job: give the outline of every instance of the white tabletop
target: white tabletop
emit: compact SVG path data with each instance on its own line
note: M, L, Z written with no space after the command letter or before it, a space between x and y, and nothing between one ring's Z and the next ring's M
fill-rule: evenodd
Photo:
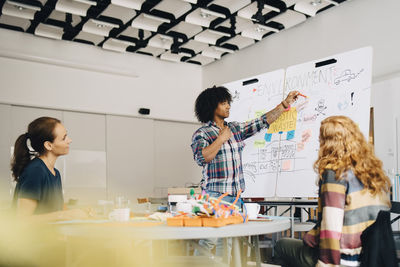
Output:
M117 227L89 224L60 224L56 225L60 233L66 236L82 237L109 238L122 238L137 239L156 240L191 239L216 238L235 237L260 235L274 233L284 231L290 228L290 219L277 219L270 221L253 221L242 224L230 225L218 228L206 227L174 227L163 225L144 227L132 226L134 227L125 226Z

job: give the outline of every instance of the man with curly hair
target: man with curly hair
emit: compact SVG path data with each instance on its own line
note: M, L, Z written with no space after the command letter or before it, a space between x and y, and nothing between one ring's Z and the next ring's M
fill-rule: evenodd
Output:
M281 114L290 109L290 105L296 100L299 92L295 91L290 92L286 99L279 104L274 109L251 121L242 123L234 122L226 122L225 119L229 117L230 105L232 97L227 88L214 86L203 91L197 98L195 104L195 113L199 121L205 124L193 134L191 147L192 147L194 158L198 165L203 167L203 176L200 184L210 197L218 198L221 194L228 193L229 195L224 197L223 200L232 203L239 192L245 191L245 184L242 165L242 151L244 147L244 140L252 136L263 129L269 127ZM216 256L222 256L222 239L203 239L199 241L199 245L210 252L216 245ZM232 243L228 239L228 249L229 251ZM201 255L196 248L195 255Z
M193 134L191 147L192 147L194 158L198 165L203 167L203 175L201 183L202 188L213 197L227 192L233 198L241 189L242 193L245 189L245 184L242 165L242 153L244 146L244 140L252 136L263 129L268 127L272 123L283 113L290 108L290 106L297 98L299 92L295 91L290 92L287 97L272 110L251 121L241 123L237 122L226 122L225 119L229 117L230 105L232 97L227 88L214 86L203 91L197 98L195 104L195 114L199 121L205 124Z

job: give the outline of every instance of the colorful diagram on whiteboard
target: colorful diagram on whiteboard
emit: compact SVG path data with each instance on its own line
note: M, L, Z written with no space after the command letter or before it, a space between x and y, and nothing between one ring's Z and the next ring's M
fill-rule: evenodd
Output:
M271 124L264 137L265 141L270 142L272 138L272 134L278 133L281 134L286 133L286 140L290 140L294 138L295 136L296 125L297 119L297 111L295 107L293 107L288 111L282 114L276 121Z

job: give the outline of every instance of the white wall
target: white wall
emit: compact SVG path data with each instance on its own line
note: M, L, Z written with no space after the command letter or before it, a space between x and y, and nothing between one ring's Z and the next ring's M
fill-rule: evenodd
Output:
M297 64L366 46L372 46L374 50L373 67L373 77L377 77L400 71L400 54L397 50L400 46L400 36L397 32L400 24L400 17L397 13L400 9L400 0L349 0L336 7L326 10L315 17L307 19L304 23L279 33L270 36L254 45L234 54L225 56L220 60L203 68L203 86L207 87L216 84L220 84L244 78Z
M94 203L99 199L112 199L118 195L123 195L135 202L137 197L165 197L169 187L183 187L189 183L199 183L201 179L201 169L194 161L190 145L193 132L200 126L196 123L187 123L138 118L133 117L75 112L51 109L34 108L0 104L0 124L3 128L0 132L0 210L3 206L8 206L11 199L13 186L10 168L10 150L18 136L26 131L27 126L33 119L43 116L50 116L60 119L66 127L69 135L72 139L71 149L68 155L61 157L57 160L56 167L60 172L63 180L64 197L67 202L69 198L79 199L79 203Z
M118 53L104 50L98 47L72 42L52 40L35 36L28 34L0 29L0 78L1 82L0 97L0 102L5 103L70 110L129 115L138 115L137 111L141 107L151 108L151 117L155 118L186 121L195 121L193 110L194 101L201 89L201 67L196 65L167 62L148 56L129 53ZM98 68L103 68L117 72L132 73L138 77L85 70L77 68L53 65L12 58L16 55L18 57L40 58Z
M396 170L396 153L399 157L399 151L396 151L396 137L395 120L397 117L398 123L398 131L400 131L400 107L398 103L400 99L400 74L373 84L371 99L371 104L374 108L375 150L377 156L384 162L384 169L388 172L393 169L398 173L400 170ZM400 136L397 136L398 142L400 145Z

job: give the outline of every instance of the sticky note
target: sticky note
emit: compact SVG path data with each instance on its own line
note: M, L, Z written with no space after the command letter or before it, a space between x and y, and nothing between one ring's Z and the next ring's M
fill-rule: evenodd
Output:
M287 138L285 139L289 140L293 139L295 135L295 130L294 130L287 132Z
M264 139L268 142L270 142L272 138L272 134L266 133L264 137Z
M304 150L304 143L300 142L301 143L297 143L297 152L299 152L303 150Z
M254 147L259 148L263 148L265 145L266 141L264 140L255 140L254 143Z
M291 160L284 160L282 163L282 169L283 171L287 171L291 169Z
M310 138L312 133L311 130L312 129L308 129L304 131L303 130L302 137L302 142L304 143L308 142Z
M283 113L277 120L272 123L267 131L269 133L289 132L296 129L297 117L297 111L295 107L293 107L288 111Z

